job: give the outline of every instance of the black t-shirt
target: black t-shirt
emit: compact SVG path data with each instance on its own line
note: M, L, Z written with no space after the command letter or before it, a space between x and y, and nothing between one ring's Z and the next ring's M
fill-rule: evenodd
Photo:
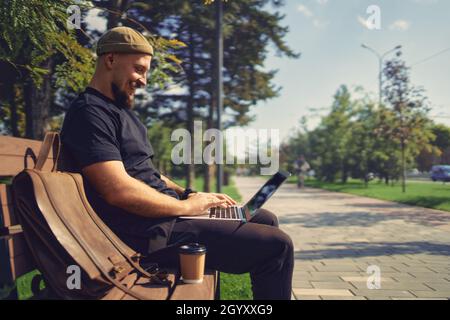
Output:
M76 170L81 172L82 167L99 162L115 160L122 161L128 174L153 188L175 198L179 197L173 189L168 188L153 164L152 159L154 155L153 149L147 137L147 129L132 110L119 106L112 100L105 96L95 89L88 87L72 103L65 117L61 133L61 138L64 150L76 161ZM117 207L109 205L84 179L86 192L89 202L97 213L112 230L116 232L121 239L135 249L143 253L164 247L169 236L175 219L171 218L147 218L126 211ZM152 239L149 248L149 239Z

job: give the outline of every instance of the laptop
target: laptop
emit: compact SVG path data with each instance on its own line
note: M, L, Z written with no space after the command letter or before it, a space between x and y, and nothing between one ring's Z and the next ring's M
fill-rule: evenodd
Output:
M249 221L266 202L285 181L291 174L285 171L279 171L271 177L258 191L244 206L231 206L227 208L216 207L210 208L206 214L195 216L180 216L179 219L196 219L229 220L235 220L245 222Z

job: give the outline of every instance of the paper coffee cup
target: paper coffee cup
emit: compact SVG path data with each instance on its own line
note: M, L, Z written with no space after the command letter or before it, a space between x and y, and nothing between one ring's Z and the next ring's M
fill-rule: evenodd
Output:
M203 282L205 263L206 247L197 243L191 243L184 245L180 246L179 250L180 264L181 273L183 282L188 283L193 283L195 284Z

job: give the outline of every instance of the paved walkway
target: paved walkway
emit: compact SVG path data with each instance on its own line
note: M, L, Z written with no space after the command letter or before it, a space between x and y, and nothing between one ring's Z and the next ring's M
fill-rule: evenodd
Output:
M450 299L450 212L446 212L409 206L357 196L314 189L299 190L294 184L284 184L264 207L279 215L280 227L293 238L295 249L295 266L293 282L293 292L298 300L317 299ZM266 180L259 178L236 177L235 180L244 201L248 200ZM380 289L369 289L367 281L374 273L368 266L380 269ZM370 280L369 285L378 283Z

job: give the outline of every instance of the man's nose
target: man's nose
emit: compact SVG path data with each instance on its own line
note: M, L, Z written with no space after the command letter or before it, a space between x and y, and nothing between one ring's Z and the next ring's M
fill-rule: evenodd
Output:
M140 87L145 87L147 82L147 78L145 77L141 78L140 78L137 80L139 88Z

